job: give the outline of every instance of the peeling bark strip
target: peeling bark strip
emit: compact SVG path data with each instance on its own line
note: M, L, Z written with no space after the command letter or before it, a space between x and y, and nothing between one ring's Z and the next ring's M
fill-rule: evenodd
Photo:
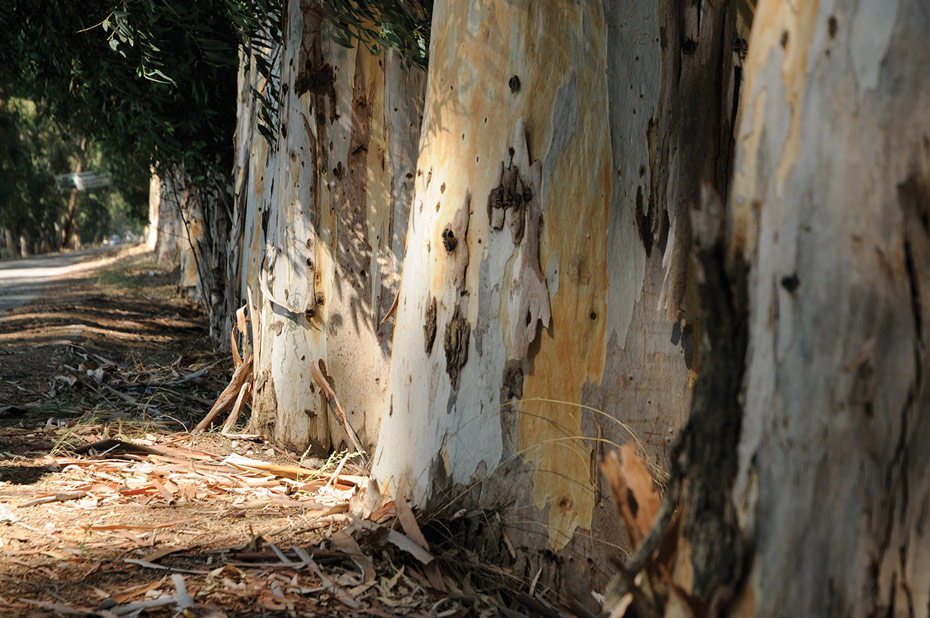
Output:
M522 117L517 124L507 160L501 164L500 184L489 193L488 205L492 229L501 229L506 216L512 240L518 247L509 285L510 356L518 359L526 357L531 343L536 339L538 324L545 328L550 324L551 316L547 284L539 263L539 242L542 216L539 202L532 197L541 195L541 182L542 166L539 161L530 164L525 126Z

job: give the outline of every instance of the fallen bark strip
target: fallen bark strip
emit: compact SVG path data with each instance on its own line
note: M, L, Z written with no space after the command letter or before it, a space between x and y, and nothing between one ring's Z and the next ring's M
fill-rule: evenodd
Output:
M326 374L325 367L322 360L318 359L311 363L311 374L317 386L321 389L329 404L331 410L344 429L356 451L364 454L365 452L356 433L348 421L332 387L329 382Z
M192 433L203 431L211 425L217 416L230 408L235 402L242 386L252 373L253 357L250 355L235 371L229 384L220 395L210 412L195 427L192 431Z

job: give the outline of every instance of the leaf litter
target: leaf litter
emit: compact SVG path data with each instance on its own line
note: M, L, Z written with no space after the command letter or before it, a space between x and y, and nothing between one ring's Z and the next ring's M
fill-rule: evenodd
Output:
M8 344L0 377L0 595L4 616L436 616L446 618L469 616L591 616L585 610L554 605L532 584L500 565L490 564L460 542L465 520L500 519L498 512L458 511L442 519L434 513L425 521L407 503L390 500L366 474L364 456L356 452L336 453L327 461L306 458L278 447L236 424L248 405L251 387L250 356L235 349L236 330L246 331L241 311L232 333L233 363L210 352L201 326L194 323L196 313L141 286L141 300L100 293L99 284L73 280L42 301L0 319L0 338L20 337L22 350ZM126 332L109 341L100 327L54 341L49 354L28 350L28 336L45 337L44 325L68 308L103 326L115 307L146 332L133 340ZM127 272L144 280L151 264L128 264ZM228 410L220 431L204 431ZM323 365L314 377L332 390ZM72 331L62 323L54 333ZM335 391L327 394L338 408Z
M60 444L66 436L69 446L50 453L18 456L18 462L43 469L42 480L32 485L0 482L0 545L7 567L1 577L22 580L17 597L0 592L0 599L12 610L48 612L63 615L178 615L216 616L263 615L366 616L421 615L436 616L497 615L504 598L496 591L466 595L450 593L437 555L432 553L409 505L391 500L366 509L366 492L377 490L364 471L342 457L338 467L309 467L280 455L257 438L240 439L208 434L146 432L132 439L108 438L108 425L91 424L0 429L0 435Z

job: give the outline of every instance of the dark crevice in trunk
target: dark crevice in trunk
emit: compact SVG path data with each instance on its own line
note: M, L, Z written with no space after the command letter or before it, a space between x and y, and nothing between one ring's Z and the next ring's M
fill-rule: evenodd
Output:
M922 340L922 315L920 303L918 282L912 250L910 242L905 241L904 245L905 253L905 263L909 284L911 300L911 307L914 319L916 335L918 340Z
M729 492L738 469L738 448L743 412L739 399L744 374L748 335L747 264L740 259L727 267L722 242L710 248L699 250L697 255L704 277L698 285L702 308L702 317L706 335L702 352L704 365L695 386L691 416L673 449L672 458L673 473L687 480L682 506L686 513L684 533L691 543L691 560L694 570L694 593L711 608L711 615L730 599L744 570L744 549Z

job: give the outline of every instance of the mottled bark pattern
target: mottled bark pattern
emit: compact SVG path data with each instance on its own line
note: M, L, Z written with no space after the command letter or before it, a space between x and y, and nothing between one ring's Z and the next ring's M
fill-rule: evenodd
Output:
M386 392L392 325L386 317L396 294L403 243L401 231L406 224L422 100L422 75L403 72L396 56L388 51L376 57L364 50L346 49L331 41L321 7L313 0L290 0L286 3L283 48L265 52L275 60L280 89L274 149L270 149L256 129L256 105L242 102L237 147L237 195L234 225L242 243L238 271L242 297L251 295L255 368L254 424L282 443L323 454L347 440L341 425L333 421L325 402L309 377L310 362L324 359L346 416L369 449L376 439ZM252 65L242 77L241 90L268 87Z
M930 515L930 339L930 45L930 13L922 0L856 1L760 0L746 64L743 116L730 211L731 258L748 262L749 337L737 482L733 496L749 555L741 594L730 607L733 615L850 616L927 616L930 605L930 546L926 538Z
M476 482L468 498L479 505L510 505L500 513L509 538L524 554L516 568L579 591L605 579L609 548L621 538L614 506L602 494L597 463L608 443L638 441L657 469L665 463L665 452L688 413L701 355L694 350L702 335L691 261L690 210L699 204L702 175L721 194L727 190L715 171L718 158L730 156L729 126L718 119L734 110L731 42L732 16L726 3L538 2L434 2L427 98L391 366L390 400L374 462L374 474L382 481L403 479L421 505L443 503L450 488ZM458 329L463 320L470 328L466 354L438 354L433 339ZM467 195L473 196L466 240L454 230ZM491 542L481 549L509 561L507 547ZM455 258L467 246L467 264Z

